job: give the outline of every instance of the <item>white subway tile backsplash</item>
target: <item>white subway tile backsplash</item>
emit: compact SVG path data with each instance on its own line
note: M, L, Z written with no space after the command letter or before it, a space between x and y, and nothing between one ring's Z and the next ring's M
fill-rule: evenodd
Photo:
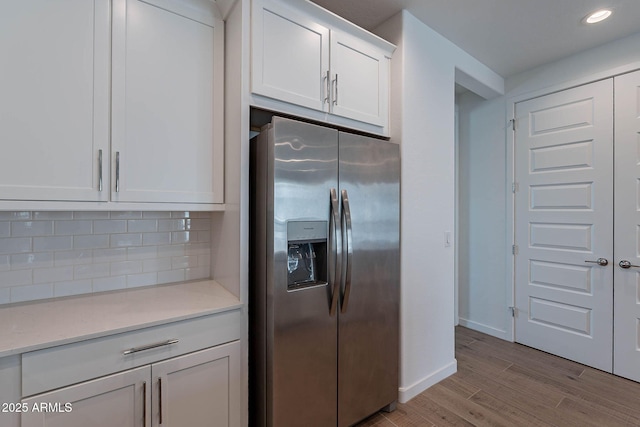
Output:
M73 266L62 266L64 267L59 267L36 269L33 270L33 283L36 284L41 283L56 282L60 282L73 280L74 275L74 271Z
M85 264L89 264L93 262L93 257L91 249L85 249L83 250L61 251L54 252L54 263L56 266L73 265Z
M7 304L11 302L11 288L0 288L0 305L5 304Z
M113 219L137 219L142 218L142 212L138 211L120 211L116 212L111 212L110 218Z
M171 244L173 245L159 246L157 248L157 253L158 257L162 258L167 257L181 256L185 254L185 244Z
M127 285L126 276L117 276L119 277L97 278L92 279L93 292L99 292L110 291L124 289L128 286Z
M0 237L10 237L10 233L11 227L10 228L11 223L7 221L2 221L4 222L0 222Z
M123 261L119 262L111 263L110 268L110 275L113 276L124 275L137 274L142 272L142 261Z
M73 248L73 237L69 236L53 236L49 237L34 237L33 242L33 251L56 251L69 250Z
M181 231L177 232L171 232L171 239L173 243L187 243L194 240L195 232L191 231Z
M158 221L158 231L181 231L185 230L185 219L162 219Z
M32 213L28 211L3 211L1 212L0 213L0 220L30 220L32 217Z
M107 249L93 249L93 258L94 262L98 263L107 262L114 262L123 261L127 260L127 248L111 248Z
M148 246L169 245L171 242L171 233L167 232L161 232L163 233L157 232L159 233L143 233L143 246Z
M73 237L73 249L90 249L109 248L109 235L81 235Z
M11 223L11 236L14 237L37 236L47 236L53 234L53 221L15 221Z
M211 251L211 212L116 212L22 211L10 212L2 211L0 215L0 304L113 290L210 277Z
M11 287L16 286L29 285L33 283L33 277L32 270L13 270L0 272L0 287Z
M25 286L15 287L11 287L11 303L19 302L30 301L49 298L53 297L53 283L48 283L46 284L41 284Z
M148 286L156 284L165 283L169 282L162 282L158 281L158 273L144 273L142 274L138 274L130 275L126 276L127 280L127 287L132 288L144 286ZM180 279L178 280L172 280L175 281L180 281L184 279Z
M201 266L203 267L197 267L187 268L185 271L185 280L208 279L210 276L210 270L208 266L207 267Z
M0 255L0 271L6 271L10 269L10 255Z
M110 217L110 212L92 211L79 211L77 212L73 212L73 218L76 219L88 219L92 220L103 219L109 219Z
M65 211L43 211L41 212L37 211L33 213L32 218L35 220L65 220L65 219L69 220L73 219L73 212Z
M127 220L127 232L158 232L158 221L153 219L142 219L140 220Z
M162 271L157 273L158 279L157 277L158 283L168 283L181 281L185 281L185 270L174 270Z
M102 263L100 264L93 264L74 266L74 278L77 279L98 278L101 277L110 277L110 263Z
M198 265L198 260L197 256L182 256L178 257L173 257L171 260L171 269L175 270L176 269L180 269L185 268L194 267Z
M59 235L83 235L92 234L92 221L88 220L72 220L68 221L55 221L54 234Z
M121 247L142 246L142 233L134 233L132 234L110 234L110 245L112 248L117 247Z
M143 272L156 272L170 270L172 269L172 262L171 258L157 258L155 259L143 260Z
M26 253L12 254L10 257L10 261L11 269L15 270L22 269L36 269L52 267L54 266L54 253L50 252L43 252L41 253Z
M0 238L0 254L10 254L26 252L31 252L32 248L32 239L24 237L25 238Z
M76 295L91 293L93 288L92 287L92 280L85 280L67 281L59 283L54 283L53 287L54 297L60 297Z
M97 220L93 222L94 234L102 234L125 233L126 231L127 220Z
M150 211L147 211L143 212L143 218L155 219L166 218L171 218L171 213L169 212L160 212Z
M137 260L154 259L158 257L158 246L146 246L144 247L130 247L126 248L127 254L127 260Z

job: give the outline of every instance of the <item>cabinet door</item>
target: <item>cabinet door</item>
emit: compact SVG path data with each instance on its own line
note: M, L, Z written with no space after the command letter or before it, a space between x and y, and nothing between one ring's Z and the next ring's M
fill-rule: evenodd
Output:
M223 130L222 125L224 24L216 15L215 3L204 0L183 1L171 0L113 0L113 73L112 124L112 200L134 202L223 203Z
M252 92L261 95L320 111L328 110L327 72L329 71L329 29L302 15L297 13L275 1L253 1L252 18Z
M108 198L108 179L106 175L108 162L109 90L109 0L26 0L1 2L0 11L0 140L3 144L0 159L0 199L36 200L102 201ZM105 169L103 176L104 191L100 191L100 152Z
M389 61L384 52L369 44L351 35L337 31L331 31L332 105L332 113L337 115L380 126L386 125L388 121L389 84Z
M240 427L241 399L240 343L237 341L151 365L154 384L153 426L174 427L189 426Z
M28 410L22 414L22 427L133 427L150 427L150 420L151 394L149 389L150 367L146 366L46 393L22 400L28 406Z

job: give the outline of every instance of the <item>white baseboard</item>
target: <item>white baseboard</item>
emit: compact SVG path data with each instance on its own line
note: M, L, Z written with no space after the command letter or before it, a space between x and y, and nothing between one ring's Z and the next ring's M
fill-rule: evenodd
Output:
M507 331L502 330L486 325L463 318L459 318L459 325L464 327L496 337L508 341L512 341L511 337L508 335Z
M415 383L407 387L399 387L399 403L405 403L438 382L457 372L457 362L455 359L450 363Z

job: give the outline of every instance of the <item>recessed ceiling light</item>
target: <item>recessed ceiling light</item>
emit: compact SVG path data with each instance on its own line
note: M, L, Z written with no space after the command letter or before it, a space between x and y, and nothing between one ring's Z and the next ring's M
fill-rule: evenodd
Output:
M584 18L584 22L590 24L592 24L600 22L606 19L611 16L612 12L611 10L607 9L600 9L588 15Z

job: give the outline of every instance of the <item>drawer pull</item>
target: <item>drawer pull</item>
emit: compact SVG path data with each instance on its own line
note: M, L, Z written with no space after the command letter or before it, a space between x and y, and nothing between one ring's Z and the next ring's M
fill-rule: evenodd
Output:
M169 340L157 343L136 347L123 351L124 356L138 352L156 348L166 346L177 343L180 341L177 339L171 339Z

